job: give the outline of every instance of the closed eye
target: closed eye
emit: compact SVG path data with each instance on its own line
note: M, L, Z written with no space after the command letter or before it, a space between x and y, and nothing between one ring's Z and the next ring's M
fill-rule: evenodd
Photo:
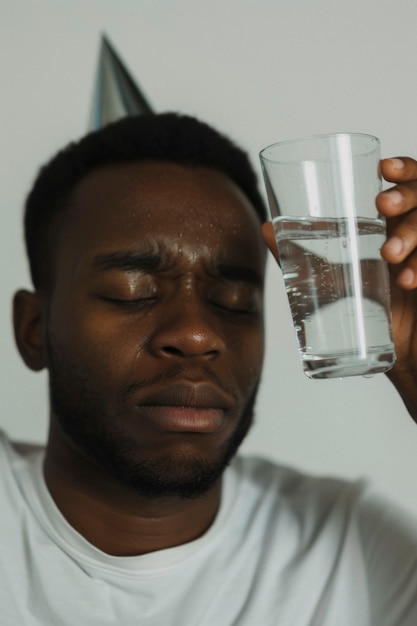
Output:
M235 307L226 306L216 303L212 303L213 307L227 314L236 315L250 315L256 312L255 308L251 306L234 308Z
M157 298L154 296L135 298L126 299L122 298L115 298L102 296L100 299L103 301L115 306L128 309L129 308L143 308L151 305L156 302Z
M260 311L261 305L261 296L259 290L247 285L243 286L231 285L222 285L222 287L213 290L208 299L212 307L224 313L236 315L251 315L256 314Z

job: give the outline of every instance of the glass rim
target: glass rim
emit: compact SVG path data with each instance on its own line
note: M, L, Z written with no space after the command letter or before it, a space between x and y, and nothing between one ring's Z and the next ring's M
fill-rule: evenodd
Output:
M259 153L261 160L267 161L273 163L275 159L265 156L265 152L274 148L294 144L299 144L315 140L321 140L340 137L356 137L365 139L365 138L373 140L376 146L380 146L380 139L374 135L366 133L354 132L338 132L336 133L324 133L308 135L296 138L274 142L263 148Z

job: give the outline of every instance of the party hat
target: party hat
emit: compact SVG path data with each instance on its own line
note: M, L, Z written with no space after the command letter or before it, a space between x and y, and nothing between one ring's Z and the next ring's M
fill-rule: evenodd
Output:
M127 69L117 54L107 38L103 34L101 44L93 103L89 129L96 130L111 122L126 116L140 114L148 114L153 112L147 100L135 82Z

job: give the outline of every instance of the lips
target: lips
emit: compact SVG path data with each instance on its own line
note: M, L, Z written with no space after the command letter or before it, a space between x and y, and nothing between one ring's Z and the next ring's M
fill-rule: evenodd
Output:
M235 405L234 397L210 383L193 384L189 383L176 383L161 388L152 393L140 398L135 407L137 412L159 430L174 432L214 433L224 427L227 415Z

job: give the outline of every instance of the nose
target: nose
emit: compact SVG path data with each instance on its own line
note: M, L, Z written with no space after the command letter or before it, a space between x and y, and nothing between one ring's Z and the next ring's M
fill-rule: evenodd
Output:
M216 360L226 349L225 341L219 328L220 322L202 305L198 305L193 298L192 302L182 299L181 301L166 307L158 321L158 326L151 338L150 342L152 351L155 356L166 358L202 358L206 360Z

